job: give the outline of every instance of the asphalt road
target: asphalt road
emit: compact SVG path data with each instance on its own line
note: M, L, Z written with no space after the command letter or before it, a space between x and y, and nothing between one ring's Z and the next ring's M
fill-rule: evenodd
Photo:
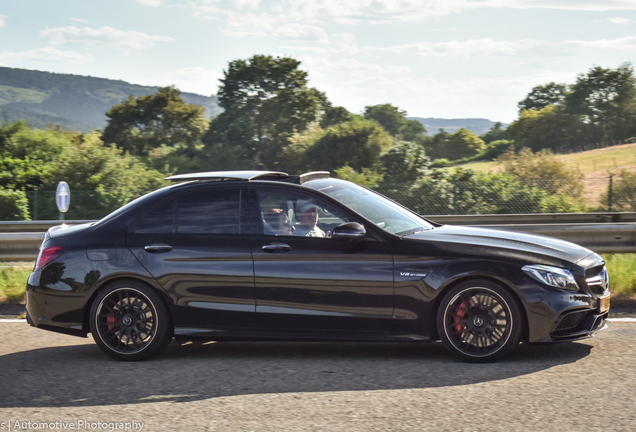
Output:
M314 343L223 343L172 345L160 358L140 363L120 363L103 356L90 338L82 339L31 328L23 322L0 322L0 430L27 430L112 430L129 425L131 430L158 431L516 431L636 431L636 322L612 322L609 329L586 341L548 346L520 346L512 356L495 364L474 365L459 362L449 355L439 343L425 345L364 343L358 344Z

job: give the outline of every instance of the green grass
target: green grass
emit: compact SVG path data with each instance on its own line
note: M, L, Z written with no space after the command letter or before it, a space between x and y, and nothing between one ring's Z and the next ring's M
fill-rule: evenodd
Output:
M558 158L567 163L568 166L577 168L583 174L594 173L598 171L607 171L616 174L620 173L621 168L636 165L636 144L626 144L599 149L564 155L558 155ZM478 172L492 172L497 166L496 162L472 162L458 166L464 169L469 169Z
M33 263L0 263L0 304L17 304L24 303L25 299L25 295L26 283L29 275L33 269Z
M636 295L636 254L604 254L603 257L606 261L607 266L610 278L610 290L613 296L620 295L632 296Z

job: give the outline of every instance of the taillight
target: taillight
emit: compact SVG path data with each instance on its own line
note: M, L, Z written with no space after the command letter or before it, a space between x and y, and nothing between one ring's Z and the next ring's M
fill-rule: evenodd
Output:
M36 263L34 271L42 268L60 256L64 253L64 248L60 246L49 246L40 250Z

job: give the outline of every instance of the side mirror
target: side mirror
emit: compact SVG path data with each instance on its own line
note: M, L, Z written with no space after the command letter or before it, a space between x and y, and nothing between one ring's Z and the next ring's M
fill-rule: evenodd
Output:
M348 222L334 227L331 237L335 239L350 239L359 238L365 235L366 231L364 227L360 224L356 222Z

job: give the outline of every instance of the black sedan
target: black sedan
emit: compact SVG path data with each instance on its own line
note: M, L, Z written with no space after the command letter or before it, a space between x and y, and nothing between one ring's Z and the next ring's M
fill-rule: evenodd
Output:
M27 321L38 328L81 336L91 333L99 348L118 360L141 360L160 353L173 337L179 340L305 340L442 342L454 355L471 362L493 361L509 354L522 339L532 343L573 341L591 336L605 328L609 309L608 275L602 258L588 249L562 240L521 233L435 224L370 190L330 177L327 172L314 172L296 176L262 170L184 174L169 178L177 183L140 197L96 223L53 227L47 232L27 288Z

